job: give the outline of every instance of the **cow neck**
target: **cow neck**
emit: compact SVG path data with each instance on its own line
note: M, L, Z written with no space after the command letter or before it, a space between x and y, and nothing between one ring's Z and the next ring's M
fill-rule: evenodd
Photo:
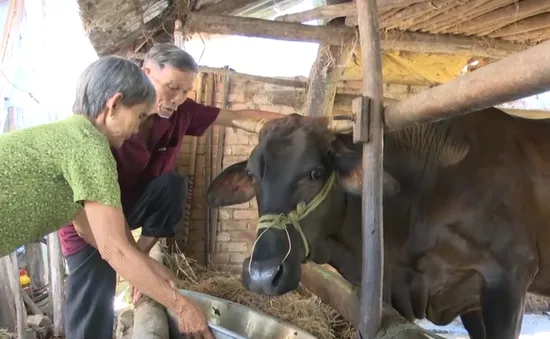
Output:
M332 172L327 181L319 193L311 200L307 203L303 202L298 203L295 209L286 214L268 214L262 215L259 219L258 230L264 230L256 240L252 249L252 253L257 242L267 230L273 228L283 230L286 232L289 243L289 249L283 261L287 258L291 250L290 236L287 229L288 224L292 224L301 237L305 251L305 259L307 262L310 252L309 243L301 227L299 222L317 208L326 198L333 187L336 180L336 176L335 172Z

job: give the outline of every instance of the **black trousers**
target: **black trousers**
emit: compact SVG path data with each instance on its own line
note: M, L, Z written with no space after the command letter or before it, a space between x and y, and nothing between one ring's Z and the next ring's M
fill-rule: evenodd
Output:
M112 339L114 323L114 301L116 285L116 273L108 263L102 259L98 251L89 245L78 252L66 258L69 270L69 275L66 282L65 320L66 339ZM142 235L153 237L174 237L177 224L183 216L183 207L185 203L187 192L187 182L186 178L176 173L170 172L156 178L148 184L143 195L139 199L133 211L124 213L131 228L142 227Z

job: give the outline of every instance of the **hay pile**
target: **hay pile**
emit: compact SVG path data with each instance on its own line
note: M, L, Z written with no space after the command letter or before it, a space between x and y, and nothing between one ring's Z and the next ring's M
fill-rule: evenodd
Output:
M165 253L165 263L182 281L181 288L207 294L241 304L263 312L292 324L310 333L320 339L349 339L354 338L354 328L339 315L336 311L326 304L322 303L320 299L302 287L295 291L279 297L267 297L250 292L243 287L240 280L240 275L220 271L214 269L206 270L184 255L179 251L170 254Z

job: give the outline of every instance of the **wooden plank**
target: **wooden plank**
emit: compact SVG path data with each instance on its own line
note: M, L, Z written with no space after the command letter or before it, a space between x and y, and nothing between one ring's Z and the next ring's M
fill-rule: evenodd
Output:
M48 253L50 268L50 299L52 303L53 313L52 315L53 319L53 331L55 336L64 336L64 302L65 298L64 289L64 279L65 273L59 237L57 231L49 234L47 238L48 242Z
M550 40L529 49L485 66L439 86L430 89L409 98L387 107L384 114L386 127L390 130L400 129L413 125L432 122L465 114L547 91L550 87Z
M145 295L142 295L136 302L134 313L133 329L132 334L132 339L169 339L169 333L168 318L164 306ZM158 241L152 248L149 254L150 257L162 264L163 262L163 254Z
M382 197L383 175L383 136L384 132L383 117L383 91L381 46L379 30L378 12L375 0L357 0L358 25L360 34L361 62L363 70L362 83L362 96L359 100L361 110L355 118L354 141L363 143L362 165L363 169L362 188L362 270L360 308L358 326L358 338L375 338L380 328L382 313L383 259L384 250L383 245L383 228Z

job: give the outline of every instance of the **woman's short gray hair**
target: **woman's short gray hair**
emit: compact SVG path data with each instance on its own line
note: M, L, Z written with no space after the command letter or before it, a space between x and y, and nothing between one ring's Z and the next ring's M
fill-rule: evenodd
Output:
M79 77L76 89L76 97L73 106L73 113L85 115L95 119L104 110L107 100L117 93L122 93L121 105L129 107L139 104L145 104L154 105L156 101L156 94L155 89L145 73L141 70L139 66L129 60L115 56L106 56L100 58L88 66Z

